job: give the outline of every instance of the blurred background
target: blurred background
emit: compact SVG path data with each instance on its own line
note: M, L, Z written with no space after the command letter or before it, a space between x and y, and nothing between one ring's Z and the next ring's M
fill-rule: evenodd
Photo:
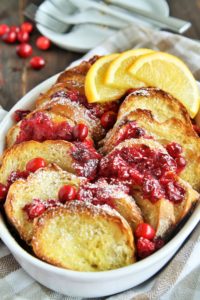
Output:
M34 55L38 55L44 58L46 62L45 67L37 71L31 68L29 64L29 58L27 59L20 58L16 53L16 44L12 44L6 43L0 40L0 103L4 108L8 110L28 91L45 79L63 70L73 61L81 57L83 54L74 51L62 49L52 43L49 49L45 51L40 50L35 44L36 40L41 34L34 25L34 29L31 34L30 43L33 49ZM170 10L170 15L176 17L192 22L192 27L183 34L186 36L193 39L200 39L200 25L199 21L200 11L200 0L166 0ZM38 6L43 2L40 0L0 0L0 24L5 24L18 26L27 20L23 13L26 7L32 2Z

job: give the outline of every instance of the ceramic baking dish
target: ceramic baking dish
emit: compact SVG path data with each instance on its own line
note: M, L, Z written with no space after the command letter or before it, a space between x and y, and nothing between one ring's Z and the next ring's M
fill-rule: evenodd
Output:
M168 262L179 248L200 220L200 205L198 205L190 217L179 232L161 249L154 254L132 265L115 270L99 272L81 272L68 270L56 267L40 260L30 254L21 247L9 231L2 215L0 215L0 237L10 250L23 269L38 282L51 289L66 295L84 297L97 297L115 294L135 286L143 282L152 276ZM5 117L2 122L0 128L0 153L2 153L4 148L5 138L6 133L13 123L12 118L13 112L17 109L31 109L36 98L40 93L46 90L55 82L58 75L55 75L37 86L23 97L11 110Z

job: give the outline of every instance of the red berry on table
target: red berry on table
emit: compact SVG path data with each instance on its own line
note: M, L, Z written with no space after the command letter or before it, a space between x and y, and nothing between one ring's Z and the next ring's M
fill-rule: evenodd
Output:
M74 125L73 131L73 135L75 140L82 141L84 141L87 136L88 136L88 131L89 133L88 127L84 124L80 124L82 123L78 124L75 127Z
M15 31L13 32L18 33L20 30L21 29L17 26L11 26L10 29L10 31Z
M27 31L25 32L31 33L33 30L33 24L29 22L24 22L23 24L22 22L21 29L23 31Z
M113 126L116 121L117 116L115 112L111 111L108 111L106 112L102 115L100 120L101 124L105 129L109 129L113 127Z
M7 188L6 186L0 183L0 200L6 199L5 198L7 194L8 189Z
M25 31L19 31L17 34L17 38L20 43L25 43L29 41L30 37L29 38L29 33Z
M49 48L51 44L49 39L43 36L39 36L41 37L38 37L36 41L36 45L39 49L44 50L50 49Z
M30 66L34 69L39 70L45 66L45 60L41 57L39 56L35 56L31 58L30 62Z
M74 187L70 185L63 185L65 186L61 187L58 194L59 200L61 203L65 203L65 202L74 200L76 198L77 192L75 188L76 187Z
M155 243L145 238L141 237L137 240L137 241L136 245L138 257L143 258L144 258L152 254L155 250Z
M23 58L25 58L29 57L32 53L32 49L31 45L26 43L23 43L21 44L16 47L16 51L18 55L19 56Z
M31 172L35 172L37 170L46 166L46 161L42 158L38 157L36 158L35 158L29 161L26 165L26 171Z
M142 237L150 240L154 239L155 235L155 231L154 228L149 225L150 224L144 223L140 223L137 227L135 231L135 236L138 238Z
M17 39L17 35L16 32L12 31L8 31L10 32L6 33L2 36L2 40L7 43L15 43Z
M10 31L10 27L6 24L0 24L0 36L2 36Z

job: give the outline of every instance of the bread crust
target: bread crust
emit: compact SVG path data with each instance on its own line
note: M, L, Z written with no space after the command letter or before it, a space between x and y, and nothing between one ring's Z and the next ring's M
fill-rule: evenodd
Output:
M65 268L81 271L98 271L107 270L124 266L135 262L135 251L132 232L130 227L124 218L119 215L115 210L113 210L106 205L97 207L91 204L78 201L74 201L63 207L55 208L48 210L39 218L34 223L34 232L32 242L33 250L37 257L54 265ZM68 229L56 226L60 219L66 220L66 224L73 216L76 218L76 224L79 224L80 232L73 233L73 229L70 230L71 238L76 240L77 234L79 241L84 248L86 242L88 252L92 251L93 256L91 259L88 253L85 260L84 252L79 251L79 257L76 258L78 243L59 251L60 256L52 255L53 249L52 249L50 254L46 249L46 245L43 244L43 234L45 237L46 242L51 248L52 240L52 236L48 234L47 226L52 227L52 235L56 234L60 237L59 240L64 243L68 234ZM95 236L93 235L96 229L95 222L96 222L103 228L101 229L110 232L109 227L113 227L114 231L109 240L115 241L112 245L105 240L104 233L100 230ZM64 251L68 251L70 256L76 257L75 261L77 263L72 263L63 253ZM54 243L55 248L59 248L60 243L55 238ZM116 251L111 247L118 243L118 250ZM94 239L98 239L95 245L98 245L96 249L93 244ZM101 258L103 256L103 264ZM84 263L81 264L83 259Z
M192 124L188 113L185 107L179 101L169 94L160 89L152 87L147 88L141 88L133 90L125 99L121 105L118 114L118 120L123 118L126 114L137 109L138 108L143 109L150 110L153 115L157 121L162 122L174 117L180 120L185 124Z

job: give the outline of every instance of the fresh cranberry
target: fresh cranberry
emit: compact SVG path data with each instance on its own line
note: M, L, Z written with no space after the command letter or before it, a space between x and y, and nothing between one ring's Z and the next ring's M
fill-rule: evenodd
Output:
M24 22L21 26L21 30L24 31L29 32L27 33L31 33L33 30L33 25L29 22Z
M29 161L26 165L26 170L29 172L35 172L37 170L46 166L46 161L42 158L38 157L36 158L35 158Z
M32 220L37 217L44 213L44 212L46 209L46 207L44 203L43 203L38 199L34 199L32 203L28 204L25 205L23 209L27 214L29 219Z
M78 124L75 127L74 125L73 132L74 139L80 141L84 141L85 139L88 135L88 127L84 124L80 124L82 123Z
M173 142L169 144L166 147L167 150L170 155L174 158L176 158L180 156L180 155L183 151L182 146L177 143Z
M18 33L20 30L19 26L11 26L10 29L10 31L15 31L13 32Z
M140 223L137 227L135 231L135 236L138 238L142 237L147 239L149 240L153 240L155 236L155 231L153 227L146 223Z
M8 25L6 24L1 24L0 27L0 36L2 36L10 31L10 29Z
M27 43L29 41L30 37L29 38L29 33L25 31L19 31L17 34L17 38L20 43Z
M11 44L16 42L17 38L17 36L16 32L12 31L8 31L10 32L6 33L2 36L2 40L6 43L7 43Z
M104 113L101 117L100 122L101 120L101 124L105 129L109 129L112 128L115 122L116 122L117 114L115 112L111 111L108 111Z
M35 56L31 58L30 62L30 66L34 69L38 70L42 69L45 65L45 61L42 57L38 56Z
M75 188L76 187L74 187L70 185L63 185L65 186L61 187L58 194L59 200L61 203L65 203L65 202L74 200L76 198L77 192Z
M16 47L16 51L18 55L19 56L23 58L25 58L29 57L32 53L32 49L31 45L26 43L23 43L21 44Z
M44 50L45 50L49 49L50 45L50 40L47 38L43 36L39 36L41 37L38 37L36 41L36 45L39 49Z
M8 188L4 185L0 183L0 200L6 199L5 198L7 194Z
M141 237L137 240L136 246L137 248L137 253L139 258L144 258L152 254L155 250L155 243L145 238Z
M180 156L181 157L177 157L175 160L177 164L177 169L179 170L177 170L179 174L183 169L184 169L187 163L186 162L185 158L184 158Z
M13 120L16 122L18 122L25 118L30 112L30 110L16 110L13 115Z
M129 122L123 126L122 127L119 131L117 135L116 145L120 143L125 140L133 138L139 138L143 137L147 138L148 137L149 139L149 136L147 136L145 130L139 127L137 127L137 125L135 121L130 121L132 122Z

